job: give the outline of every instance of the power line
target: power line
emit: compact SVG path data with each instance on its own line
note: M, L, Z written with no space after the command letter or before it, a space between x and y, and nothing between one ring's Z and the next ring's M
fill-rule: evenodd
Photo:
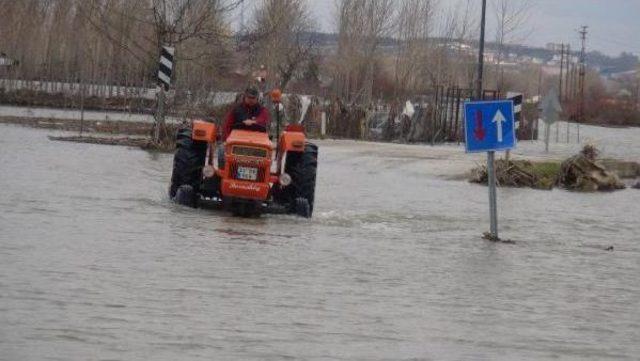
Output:
M591 34L590 36L591 38L604 43L610 43L630 49L636 50L640 49L640 43L634 43L634 44L627 42L619 40L621 39L615 38L609 38L601 36Z

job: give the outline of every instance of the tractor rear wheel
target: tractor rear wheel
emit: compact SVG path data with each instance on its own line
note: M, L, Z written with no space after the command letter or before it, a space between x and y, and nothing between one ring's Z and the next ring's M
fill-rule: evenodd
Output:
M298 153L289 153L287 157L286 172L291 176L292 182L286 189L289 194L290 212L308 218L312 216L314 205L317 166L318 148L315 144L310 143L306 143L304 152Z
M191 128L184 128L178 131L176 142L177 149L174 156L173 169L169 191L170 198L175 200L180 203L180 200L177 196L178 191L181 186L187 185L192 189L188 192L194 194L194 198L198 193L202 179L202 170L204 166L207 146L206 142L199 142L191 139ZM192 204L184 204L186 205L195 206L195 202Z

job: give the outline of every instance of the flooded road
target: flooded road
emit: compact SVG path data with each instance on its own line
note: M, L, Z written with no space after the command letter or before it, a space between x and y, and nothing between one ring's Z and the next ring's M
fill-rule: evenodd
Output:
M636 359L640 353L640 191L632 189L602 194L579 194L559 190L499 189L501 236L517 241L514 245L489 243L479 237L488 228L486 187L442 178L448 163L464 162L461 152L451 159L426 146L400 147L351 142L321 142L315 216L310 220L277 215L247 220L212 211L188 209L171 204L166 195L172 156L125 148L49 141L46 136L55 132L0 125L0 360L395 360ZM401 157L406 148L420 156Z

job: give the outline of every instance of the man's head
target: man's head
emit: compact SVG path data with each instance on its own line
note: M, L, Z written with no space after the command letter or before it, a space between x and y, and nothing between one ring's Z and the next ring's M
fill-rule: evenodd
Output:
M244 103L249 106L255 106L258 102L258 97L259 93L257 88L250 86L245 90L244 97Z

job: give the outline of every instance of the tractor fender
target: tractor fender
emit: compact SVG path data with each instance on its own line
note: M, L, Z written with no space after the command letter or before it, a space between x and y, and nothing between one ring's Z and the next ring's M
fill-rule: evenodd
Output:
M303 152L304 150L306 138L304 133L295 131L292 132L288 131L284 131L281 136L279 144L280 144L280 153L289 152Z
M216 129L216 125L212 123L200 120L194 120L192 130L192 137L194 140L207 142L208 143L215 143L217 134Z

